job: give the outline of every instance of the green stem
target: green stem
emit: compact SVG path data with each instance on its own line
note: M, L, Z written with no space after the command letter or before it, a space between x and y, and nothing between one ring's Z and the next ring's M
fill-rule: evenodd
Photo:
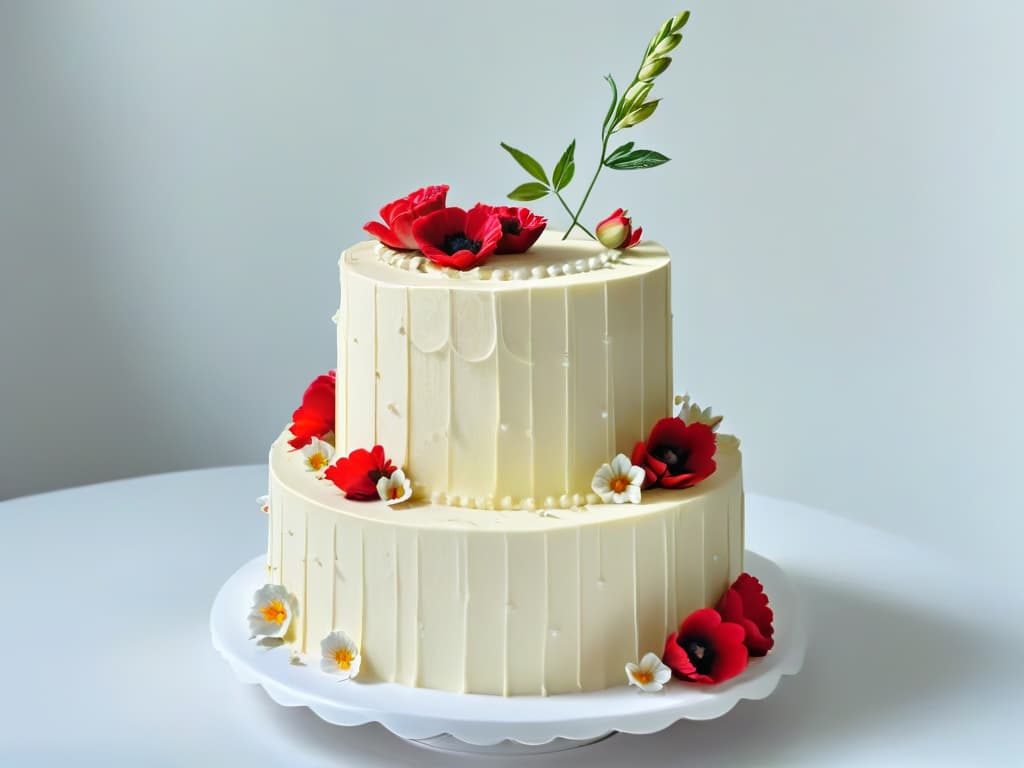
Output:
M590 237L596 240L596 236L585 227L576 221L579 215L578 213L574 216L573 212L558 191L554 191L556 196L569 216L573 218L572 224L563 236L563 240L566 239L574 226L579 228Z
M611 134L610 130L608 134L603 137L600 160L594 175L591 180L583 198L575 214L569 212L572 217L571 223L562 239L566 239L573 228L578 226L591 237L595 239L597 238L578 222L578 221L593 189L604 164L608 144Z

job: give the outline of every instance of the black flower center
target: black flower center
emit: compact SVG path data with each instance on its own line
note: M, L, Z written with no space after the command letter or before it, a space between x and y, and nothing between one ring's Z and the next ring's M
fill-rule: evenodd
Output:
M450 256L461 250L468 250L475 254L481 249L482 241L470 239L464 232L458 232L445 235L442 246L442 250Z
M681 637L676 641L684 651L695 668L698 674L707 675L711 673L715 657L714 650L704 637Z
M521 226L518 218L501 218L500 221L503 235L517 235L521 233Z
M662 446L654 449L652 453L655 457L667 465L668 474L673 475L684 474L688 469L689 451L671 446Z

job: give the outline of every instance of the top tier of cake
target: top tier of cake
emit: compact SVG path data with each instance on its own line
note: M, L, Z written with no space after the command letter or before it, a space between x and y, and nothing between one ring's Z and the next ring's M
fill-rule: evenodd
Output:
M338 317L337 448L345 452L381 444L397 466L405 466L416 495L465 506L498 507L564 506L587 495L595 470L618 452L628 453L658 419L670 415L672 394L669 254L655 243L643 243L620 254L590 240L561 240L561 233L546 233L527 254L491 257L486 266L466 273L439 269L416 253L396 253L375 242L362 242L343 253L340 262L342 298Z

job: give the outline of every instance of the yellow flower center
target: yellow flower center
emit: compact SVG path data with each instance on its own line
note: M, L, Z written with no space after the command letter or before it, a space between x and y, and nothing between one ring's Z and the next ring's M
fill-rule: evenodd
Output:
M633 673L633 675L636 681L641 684L648 684L652 682L654 678L654 676L652 672L645 670L638 670Z
M328 464L326 457L319 451L312 454L308 459L308 463L311 469L317 472Z
M389 498L393 500L400 497L403 489L398 486L392 486L389 490Z
M354 655L352 651L346 648L345 648L334 651L334 659L339 668L343 670L349 670L354 659Z
M610 487L613 492L621 494L627 489L630 483L628 478L620 476L613 479L610 484Z
M273 600L272 602L262 607L260 611L266 621L275 623L281 625L287 617L287 612L283 604L280 600Z

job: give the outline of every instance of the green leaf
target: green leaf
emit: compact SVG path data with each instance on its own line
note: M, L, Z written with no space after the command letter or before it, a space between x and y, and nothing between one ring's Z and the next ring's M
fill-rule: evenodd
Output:
M545 185L548 185L548 179L542 167L538 161L528 154L507 144L502 142L501 147L505 149L527 173Z
M555 190L560 191L566 187L571 181L575 172L574 153L576 143L574 139L565 150L555 167L552 176L552 183Z
M640 150L629 151L617 156L611 156L604 162L607 167L617 170L629 170L651 168L667 162L671 159L656 151L639 149Z
M625 143L614 150L605 158L605 166L611 161L619 158L629 153L634 148L634 142L630 141Z
M604 135L609 126L617 115L619 105L617 87L613 77L610 74L605 76L606 81L608 82L612 90L612 97L611 102L602 125L602 136Z
M533 182L527 182L517 187L506 196L510 199L517 201L530 201L539 199L545 197L551 190L544 184Z

